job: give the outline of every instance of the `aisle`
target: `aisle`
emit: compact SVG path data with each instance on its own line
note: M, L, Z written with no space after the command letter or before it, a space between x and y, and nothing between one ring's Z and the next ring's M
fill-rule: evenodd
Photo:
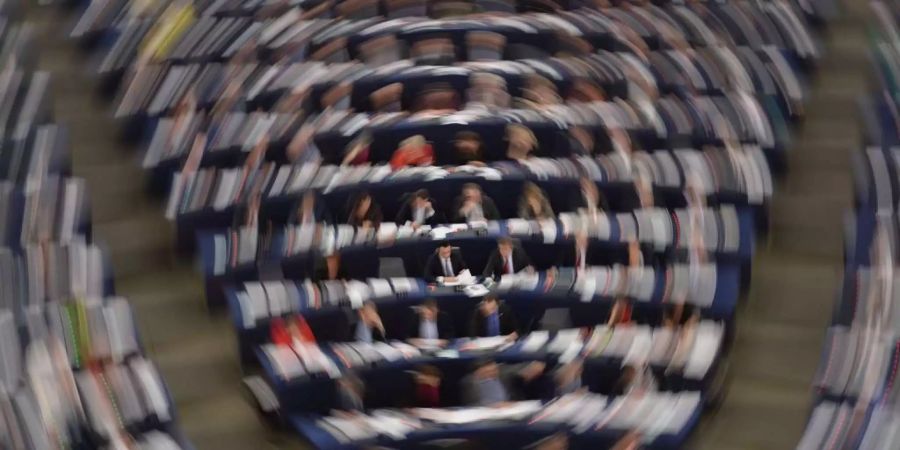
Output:
M852 182L849 164L851 152L859 151L860 137L856 99L866 88L866 75L869 66L862 15L867 12L867 2L850 2L844 16L829 26L826 53L808 105L808 116L791 149L790 172L776 188L772 210L771 230L768 242L759 242L749 297L738 313L737 336L730 360L731 387L723 405L705 420L694 436L695 448L715 450L776 449L794 448L803 432L812 402L812 381L819 364L826 327L830 320L843 266L843 217L851 208Z
M290 448L291 436L274 435L265 429L243 396L233 333L225 314L210 317L205 307L202 280L191 264L177 260L172 253L173 227L163 218L163 206L144 192L145 175L139 164L137 151L125 146L118 138L119 125L112 120L110 105L98 98L94 79L88 75L87 56L64 37L68 22L57 7L32 7L27 19L38 26L41 69L52 71L53 97L58 122L70 126L74 173L86 180L91 194L95 237L110 248L119 294L131 299L148 354L158 365L174 396L183 429L198 450Z

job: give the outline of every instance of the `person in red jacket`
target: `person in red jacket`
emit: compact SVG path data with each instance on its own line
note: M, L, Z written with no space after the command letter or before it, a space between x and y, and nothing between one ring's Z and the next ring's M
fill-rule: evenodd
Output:
M434 154L432 146L428 144L423 136L419 135L415 135L405 139L400 144L398 148L393 154L390 163L392 169L397 170L409 166L424 166L431 165L434 160Z

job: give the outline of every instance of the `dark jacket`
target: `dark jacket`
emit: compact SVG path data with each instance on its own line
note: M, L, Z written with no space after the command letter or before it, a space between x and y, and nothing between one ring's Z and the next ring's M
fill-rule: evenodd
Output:
M412 197L403 203L396 217L395 222L400 225L413 221ZM441 225L447 223L446 218L435 206L433 199L432 202L432 206L434 209L434 213L431 217L425 218L423 224L433 226Z
M493 200L489 197L483 194L482 195L482 208L483 214L486 220L500 220L501 218L500 214ZM466 217L461 214L460 211L464 203L464 196L460 196L455 199L452 214L452 221L455 223L467 222Z
M439 311L436 319L439 339L449 340L455 338L455 331L451 317L445 312ZM417 338L421 338L420 333L420 325L421 317L414 309L408 322L409 326L407 334L407 339Z
M500 335L505 335L510 334L513 332L518 332L518 322L514 312L507 306L501 303L498 307ZM487 336L487 321L480 309L476 309L473 313L470 322L469 337L483 337Z
M436 278L444 276L444 272L441 260L436 249L427 259L424 267L423 276L427 282L432 282L436 281ZM455 275L468 268L459 249L453 249L450 256L450 259Z
M507 273L504 259L500 256L499 249L494 249L489 258L486 266L483 272L483 276L498 279L503 274ZM514 271L517 272L533 264L524 250L514 245L512 255L512 260Z

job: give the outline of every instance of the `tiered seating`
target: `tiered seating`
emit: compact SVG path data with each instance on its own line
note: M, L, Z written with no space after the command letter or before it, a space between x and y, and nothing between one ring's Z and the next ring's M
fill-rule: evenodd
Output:
M177 223L180 248L199 250L210 306L228 305L238 335L242 364L263 377L247 380L265 411L279 410L282 421L320 448L373 444L408 447L439 438L465 438L520 448L563 431L576 448L603 448L636 431L650 448L678 448L696 423L724 355L740 289L748 280L756 232L772 192L772 170L783 170L791 123L804 117L805 79L821 54L810 24L828 15L826 2L749 1L595 5L589 2L405 0L283 3L233 2L139 4L109 0L95 0L87 7L72 36L101 43L99 72L117 89L117 114L144 146L143 166L153 174L153 188L168 191L167 217ZM544 376L567 371L594 394L549 393L546 404L523 402L492 411L492 424L479 409L461 409L464 380L476 360L540 367ZM433 299L459 333L438 349L407 340L411 309ZM483 297L497 295L519 322L503 336L459 340ZM425 365L441 368L441 408L400 413L416 384L411 372ZM456 286L425 272L426 261L445 240L462 253L472 275ZM488 256L500 237L513 237L532 261L528 272L492 277ZM350 336L355 319L376 304L385 342L369 343ZM356 376L365 384L365 414L329 414ZM460 212L460 192L475 184L497 205L474 220ZM398 218L417 189L427 188L433 224ZM658 393L634 396L614 387L637 371L658 381ZM585 265L559 262L583 235L593 255ZM544 218L521 217L531 204L519 198L537 192L545 195ZM372 216L353 217L344 206L369 197ZM307 332L284 341L283 326L300 316ZM562 309L570 322L553 328L550 319Z
M843 286L826 339L826 347L816 379L816 403L799 449L830 448L888 448L898 445L896 430L900 424L893 412L896 406L895 382L900 354L898 334L896 282L897 234L897 214L896 187L898 178L895 144L898 140L897 128L893 124L896 106L893 64L900 61L893 47L898 43L896 4L873 1L872 5L880 24L873 41L876 71L881 81L880 93L862 104L863 115L874 120L866 136L865 149L857 154L855 167L856 199L854 212L847 224L847 240Z
M92 241L87 191L82 180L71 176L65 129L53 123L47 73L33 69L34 48L30 24L17 22L19 4L15 2L0 3L0 91L0 263L0 418L3 424L0 447L13 449L98 448L190 449L175 423L175 413L166 387L155 367L144 355L129 303L114 294L111 271L102 248Z

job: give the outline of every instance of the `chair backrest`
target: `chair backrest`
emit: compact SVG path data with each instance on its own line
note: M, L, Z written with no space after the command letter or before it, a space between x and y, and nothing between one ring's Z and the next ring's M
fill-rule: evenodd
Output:
M546 310L541 321L541 328L545 330L555 331L574 328L571 318L571 311L567 308L551 308Z
M379 278L402 278L407 276L403 259L398 257L383 257L379 259Z

